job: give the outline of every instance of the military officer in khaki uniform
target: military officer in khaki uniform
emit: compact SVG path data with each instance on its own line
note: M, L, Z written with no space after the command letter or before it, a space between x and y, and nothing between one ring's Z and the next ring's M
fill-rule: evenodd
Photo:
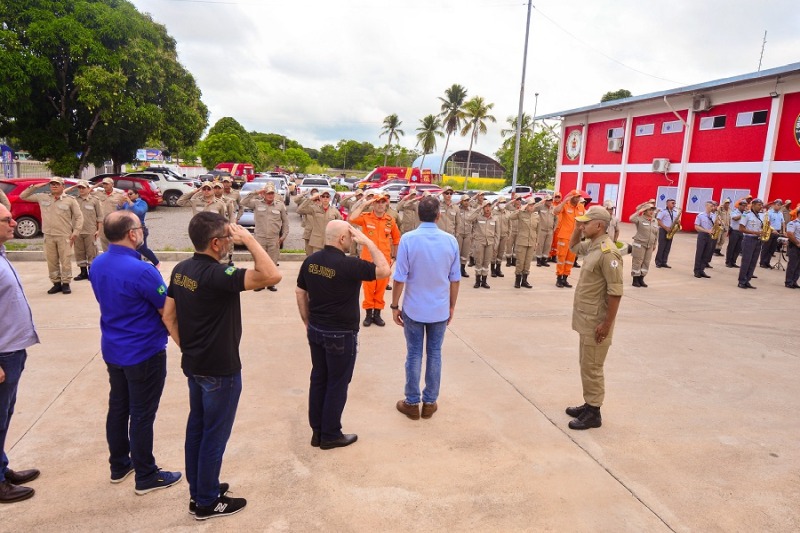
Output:
M307 256L311 254L309 246L309 241L311 233L311 225L308 220L308 216L298 212L301 218L301 226L303 229L304 248ZM301 195L299 193L294 200L297 207L298 207L312 195L317 193L319 189L313 188Z
M470 206L470 198L464 193L460 200L457 211L455 236L459 247L461 267L461 277L468 278L469 276L466 270L467 261L471 253L472 224L469 220L469 216L471 215L473 210Z
M657 244L659 224L655 218L656 206L648 203L641 206L629 219L636 229L636 233L633 239L632 247L633 246L631 262L632 262L633 287L648 287L648 285L643 281L649 270L650 261Z
M226 176L221 179L223 187L223 197L229 201L233 202L235 207L236 219L238 220L240 202L241 198L240 192L232 188L232 181L230 177Z
M191 205L193 215L198 212L207 211L216 212L224 217L228 218L228 210L225 202L216 198L213 188L212 182L204 182L198 190L185 192L177 201L177 205L182 206Z
M495 204L493 208L493 213L498 220L499 230L499 239L492 259L491 268L491 277L505 277L501 270L501 263L504 257L507 247L511 247L510 241L510 228L512 223L509 219L509 211L505 210L507 205L505 199L501 197ZM516 219L513 224L516 226Z
M76 263L80 270L80 274L73 279L77 281L89 279L88 272L91 264L98 252L96 242L102 228L103 217L100 202L91 192L91 187L88 181L80 180L77 184L66 189L65 194L74 188L78 188L79 194L76 200L80 206L83 217L83 225L79 234L74 243L74 252Z
M537 248L539 229L542 217L541 212L536 210L537 205L536 198L531 197L525 201L524 208L515 210L509 214L509 220L517 223L518 229L515 245L515 249L517 253L517 263L515 269L515 288L525 287L529 289L534 287L527 281L530 273L530 267Z
M418 213L418 209L419 201L423 196L417 192L416 188L412 186L407 194L397 205L397 210L400 215L400 230L402 234L415 230L420 224Z
M21 199L39 203L42 217L42 230L44 234L44 246L49 275L54 286L46 292L53 294L60 292L67 294L71 294L70 283L72 279L72 270L71 261L73 253L73 245L83 226L83 217L80 207L75 199L64 194L64 179L57 177L50 179L50 193L33 193L38 184L31 185L20 194Z
M537 267L550 267L548 260L551 247L555 225L556 217L553 213L553 198L548 195L543 200L534 206L534 212L539 213L539 223L537 233L536 247L534 252L537 262Z
M607 231L607 235L608 234L612 241L617 242L619 238L619 221L614 214L615 208L615 203L611 200L607 200L602 204L607 210L611 217ZM659 222L656 220L657 224Z
M446 186L441 194L440 203L440 214L436 222L439 229L456 237L456 230L458 210L458 206L452 202L452 198L454 191L452 187Z
M224 188L222 183L216 180L212 185L212 189L214 193L214 197L225 205L225 216L230 223L236 223L237 219L237 207L235 203L224 195Z
M127 201L127 196L121 191L114 188L114 181L110 178L104 178L101 182L99 187L95 188L91 193L96 197L100 203L102 216L100 217L101 223L100 240L103 251L107 251L109 246L109 242L106 238L102 228L102 222L107 215L116 211L119 205Z
M592 206L584 213L575 218L576 223L569 242L571 253L585 257L574 298L571 328L580 334L579 358L584 404L580 406L567 408L566 413L575 419L568 424L571 429L579 430L601 427L600 408L604 399L604 364L612 339L614 323L623 292L623 260L616 246L607 236L607 225L612 217L603 206Z
M341 207L347 210L348 216L348 220L350 215L355 209L355 207L363 204L363 199L364 191L359 189L349 196L341 203ZM350 255L356 256L359 254L358 245L355 240L351 241ZM350 224L354 227L360 229L357 225Z
M505 248L506 266L517 266L517 257L516 242L519 229L518 228L518 221L515 219L511 219L509 225L509 237ZM516 211L522 208L522 200L516 197L515 193L512 193L512 197L510 201L507 205L507 209L510 213Z
M731 200L730 198L726 198L717 210L717 218L721 225L721 232L715 246L714 256L723 256L722 249L728 239L728 235L731 225L731 212L730 208Z
M325 229L328 223L333 220L342 220L341 214L337 208L330 205L331 195L327 190L320 194L314 194L305 200L298 208L298 213L307 215L306 224L311 227L307 253L309 255L324 249Z
M275 199L279 197L276 193L273 183L269 183L261 190L252 192L241 200L241 206L253 209L255 224L255 236L256 240L268 254L274 263L278 264L281 246L289 233L289 224L287 212L284 203ZM268 285L267 289L273 292L277 292L277 287Z
M490 288L486 281L489 270L489 265L494 255L500 235L500 229L497 217L492 214L492 206L490 201L486 200L480 208L476 209L469 215L468 219L472 224L472 240L474 252L476 281L473 288Z

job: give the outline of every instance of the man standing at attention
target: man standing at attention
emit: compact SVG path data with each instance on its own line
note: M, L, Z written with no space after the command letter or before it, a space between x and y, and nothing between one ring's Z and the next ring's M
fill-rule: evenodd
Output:
M58 176L50 179L50 193L33 193L38 184L31 185L20 194L21 199L40 203L42 219L42 229L44 236L45 255L50 279L53 285L46 293L50 294L62 293L71 294L70 283L72 279L72 268L71 261L73 253L73 245L83 226L83 217L80 207L74 198L64 194L64 180Z
M374 198L363 203L354 210L348 219L350 223L361 227L362 232L373 242L390 265L396 257L397 249L400 239L400 232L393 218L386 213L388 205L388 196L379 193ZM363 323L363 327L368 327L373 323L383 328L385 321L381 318L380 313L385 307L384 297L389 278L363 281L364 298L363 307L367 313ZM361 248L361 258L366 261L374 261L369 249ZM365 207L372 206L371 212L363 213Z
M255 237L257 241L264 249L277 266L280 255L280 248L289 233L289 224L287 212L284 203L276 201L275 189L273 183L267 183L263 189L252 192L242 199L240 205L253 210L255 223ZM268 285L267 289L273 292L277 291L277 287Z
M16 223L5 205L0 205L0 302L3 302L3 312L0 317L0 503L13 503L31 498L34 494L34 489L21 485L37 478L40 473L37 469L15 471L8 468L9 460L6 454L5 443L16 400L18 387L27 357L26 349L40 342L32 318L32 313L16 271L7 258L4 243L12 239Z
M346 222L337 220L329 223L326 228L325 247L306 258L301 267L297 278L296 299L301 318L306 328L312 362L309 391L309 422L312 429L311 446L326 450L350 445L357 440L357 434L342 434L341 419L357 354L359 322L359 292L364 281L388 278L391 272L389 262L373 241ZM345 255L350 250L352 239L368 250L373 262Z
M80 274L74 278L75 282L89 279L88 270L98 253L96 243L102 228L103 215L100 202L91 192L90 184L84 180L80 180L76 185L65 189L65 193L77 186L80 195L75 199L81 208L81 212L83 216L83 223L80 233L75 241L74 250L76 262L80 270Z
M310 227L310 231L307 249L307 255L322 250L324 246L327 224L333 220L342 220L341 214L337 208L331 206L331 195L329 191L323 191L322 194L313 194L301 203L296 212L301 215L306 215L306 228Z
M117 210L117 206L127 199L123 192L114 188L115 181L111 178L107 177L102 179L100 186L93 189L93 195L99 200L101 207L101 214L100 218L101 222L109 214ZM105 235L101 223L100 240L103 251L107 251L109 247L109 242Z
M225 217L229 214L225 201L218 199L213 191L213 184L208 181L202 183L201 187L197 190L185 192L177 201L177 205L182 206L191 205L193 215L199 212L215 212Z
M100 307L101 351L108 370L110 389L106 428L112 483L120 483L135 471L135 493L141 495L176 484L182 478L180 473L159 470L153 455L153 427L166 379L166 348L168 333L161 319L166 296L166 288L159 272L151 265L141 260L138 250L144 240L142 224L134 212L118 211L107 216L103 222L110 249L95 260L90 276L91 285Z
M422 401L421 417L426 419L431 418L436 411L441 379L441 349L447 326L453 318L460 282L460 257L458 244L453 236L437 228L436 221L440 214L439 200L429 196L419 201L419 216L421 223L417 229L403 235L399 245L394 283L393 302L391 306L394 322L404 328L404 333L407 344L405 398L397 402L396 409L413 420L420 419L420 401ZM423 344L426 348L425 388L420 397L420 384ZM404 290L403 306L401 311L399 303Z
M569 429L582 430L601 426L600 408L604 399L604 362L611 344L615 319L623 292L623 262L615 244L607 236L607 226L611 218L607 210L601 206L591 206L584 215L578 216L569 244L572 253L584 256L584 263L574 297L572 327L580 336L579 360L584 401L581 406L567 408L565 413L574 418L569 424ZM588 239L581 243L582 236Z
M674 199L667 199L665 209L660 211L656 217L659 228L657 250L655 261L656 268L672 268L668 264L668 260L672 243L672 239L668 239L667 236L675 224L680 222L680 210L675 207L676 203Z
M556 235L557 241L556 247L557 251L557 281L556 286L560 288L570 288L573 286L567 281L577 256L571 250L569 243L574 231L576 217L584 215L585 207L580 202L585 193L574 189L566 197L562 203L555 207L553 212L558 218Z
M246 506L246 499L225 496L229 485L220 483L219 478L225 447L230 436L242 387L239 347L242 330L240 292L275 285L281 280L281 274L266 252L244 227L230 224L222 214L210 212L200 212L191 219L188 232L195 249L195 256L179 263L173 270L164 309L163 321L182 353L181 367L188 380L190 411L187 423L185 444L186 474L190 490L189 512L198 520L231 515L240 511ZM245 244L255 263L253 270L220 264L220 260L227 257L234 244Z

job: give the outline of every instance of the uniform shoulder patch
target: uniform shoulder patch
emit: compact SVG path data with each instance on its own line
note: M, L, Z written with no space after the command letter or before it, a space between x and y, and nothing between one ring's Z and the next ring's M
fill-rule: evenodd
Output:
M237 268L234 266L229 266L229 267L225 269L225 274L228 274L226 275L231 276L236 272Z
M166 292L166 286L162 284L158 287L157 291L159 295L164 295Z

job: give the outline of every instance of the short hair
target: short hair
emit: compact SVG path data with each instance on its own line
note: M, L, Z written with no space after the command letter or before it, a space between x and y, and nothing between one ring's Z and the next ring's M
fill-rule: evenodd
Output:
M215 212L204 211L196 214L190 221L188 229L189 236L194 246L197 251L202 251L207 249L211 240L216 237L220 237L223 233L228 220L220 214Z
M440 202L435 196L426 196L421 199L418 206L418 214L420 222L435 222L437 216L440 210Z
M105 235L109 242L114 243L122 241L130 230L134 228L139 221L135 214L129 211L118 211L108 214L103 221L103 228Z

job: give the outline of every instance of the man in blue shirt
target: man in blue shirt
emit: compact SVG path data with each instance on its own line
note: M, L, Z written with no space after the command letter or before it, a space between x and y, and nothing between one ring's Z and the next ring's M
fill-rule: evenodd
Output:
M436 222L440 212L439 201L435 197L427 196L420 201L418 210L421 223L417 229L403 235L399 243L394 281L393 301L391 306L394 322L403 327L407 346L405 398L396 403L397 410L412 419L431 418L438 408L437 402L441 378L441 349L446 329L452 319L457 299L461 276L458 243L453 236L438 229ZM425 376L425 388L420 397L420 381L423 343L426 347L427 361ZM404 291L403 308L399 306L400 298ZM420 415L420 399L422 406Z
M713 252L715 240L711 238L713 231L715 218L713 214L714 206L714 202L708 201L705 205L705 211L697 215L695 222L695 229L697 232L697 238L695 258L693 270L695 278L711 278L705 272L705 268L709 268L709 263Z
M783 204L781 199L777 199L772 202L772 206L768 209L764 215L765 219L769 219L771 231L768 241L764 242L762 246L760 258L760 266L763 268L772 268L771 261L778 248L778 237L784 233L784 229L785 223L783 215L781 211Z
M149 235L149 230L145 222L145 218L149 208L147 204L140 196L138 191L134 189L130 189L125 193L129 200L119 204L117 209L123 209L133 211L140 220L143 232L143 241L137 250L158 269L160 262L152 250L150 250L147 244L147 239Z
M100 306L101 350L108 369L110 388L106 433L110 455L111 483L119 483L135 471L135 492L140 495L173 485L181 479L181 473L159 470L153 455L153 426L166 378L166 347L168 332L161 319L166 296L166 286L158 271L151 265L142 261L137 250L143 242L143 229L140 221L134 213L127 211L116 211L106 216L103 222L105 234L110 243L108 251L95 259L89 275L93 291Z

